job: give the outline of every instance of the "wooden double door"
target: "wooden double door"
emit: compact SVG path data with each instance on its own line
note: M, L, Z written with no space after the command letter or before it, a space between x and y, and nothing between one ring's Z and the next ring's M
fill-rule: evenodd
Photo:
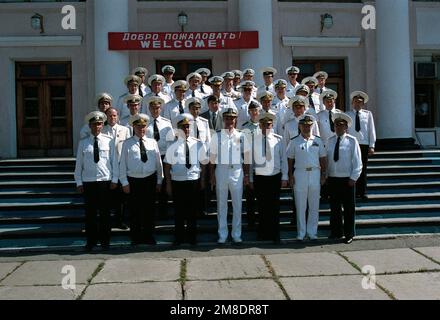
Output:
M56 157L69 156L73 155L72 138L72 103L71 80L71 67L70 62L31 62L16 63L17 114L17 148L19 157Z

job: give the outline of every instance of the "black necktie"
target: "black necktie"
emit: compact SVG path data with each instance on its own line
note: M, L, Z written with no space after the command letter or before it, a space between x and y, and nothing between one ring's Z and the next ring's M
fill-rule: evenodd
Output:
M160 136L157 124L157 119L154 119L154 138L157 142L158 141L160 140Z
M98 163L100 159L99 156L99 152L98 139L96 136L94 139L94 162L97 163Z
M159 97L159 93L156 93L156 96Z
M309 103L310 107L313 107L314 109L314 104L311 94L309 97Z
M200 91L204 94L205 94L204 87L203 89L204 85L202 84L200 88Z
M332 132L335 132L334 125L334 123L332 119L332 113L333 112L329 111L329 118L330 128Z
M182 103L182 101L179 101L179 113L182 114L184 113L184 109Z
M269 91L269 86L266 86L266 91Z
M195 97L195 91L193 89L192 93L192 97Z
M216 113L212 113L212 122L213 128L215 131L216 127Z
M336 163L339 159L339 151L340 139L342 138L338 137L335 147L334 152L334 156L333 158Z
M139 88L139 94L142 98L143 97L143 93L141 88Z
M360 123L359 111L356 111L356 118L355 129L358 133L361 130Z
M196 138L199 139L199 131L197 123L197 121L195 121L196 134Z
M143 140L141 137L139 140L140 145L140 149L141 159L143 163L146 163L148 159L147 153L145 147L144 142L143 144Z
M187 142L185 142L185 165L187 169L190 169L191 167L189 151L189 147Z

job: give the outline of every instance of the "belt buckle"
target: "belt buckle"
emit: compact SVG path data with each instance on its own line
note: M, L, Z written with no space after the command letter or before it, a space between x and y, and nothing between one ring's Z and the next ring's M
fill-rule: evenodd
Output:
M306 168L306 171L310 172L310 170L311 172L313 168Z
M234 166L232 165L230 165L230 169L234 169Z

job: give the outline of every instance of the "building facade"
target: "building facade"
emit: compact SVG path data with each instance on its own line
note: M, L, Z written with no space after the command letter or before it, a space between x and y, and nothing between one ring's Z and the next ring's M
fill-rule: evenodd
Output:
M0 158L63 156L74 156L84 115L95 108L94 99L97 93L104 91L111 93L115 99L126 91L123 80L136 66L145 66L151 74L158 72L164 64L173 64L176 68L176 78L180 78L202 66L209 67L216 76L228 70L252 67L257 71L264 66L273 66L280 72L274 77L287 79L284 71L288 66L295 65L301 68L301 78L320 70L328 71L330 77L327 85L339 92L338 107L345 110L350 108L349 93L355 90L365 90L370 96L368 107L374 114L379 140L393 144L415 143L425 146L440 146L440 32L440 1L387 0L367 1L332 1L312 2L265 0L185 1L92 0L73 2L0 1L0 68L3 80L0 84L0 111L3 121L0 131ZM259 45L254 49L170 50L109 50L109 32L181 32L223 32L258 31ZM177 20L180 13L187 15L187 24L182 27ZM261 75L257 74L256 81L262 83Z

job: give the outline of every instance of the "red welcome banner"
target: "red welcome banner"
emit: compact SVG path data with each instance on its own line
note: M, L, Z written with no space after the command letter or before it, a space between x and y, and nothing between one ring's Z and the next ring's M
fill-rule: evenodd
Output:
M109 39L109 50L201 50L236 49L250 49L259 48L259 44L258 31L247 31L245 32L110 32L108 35Z

